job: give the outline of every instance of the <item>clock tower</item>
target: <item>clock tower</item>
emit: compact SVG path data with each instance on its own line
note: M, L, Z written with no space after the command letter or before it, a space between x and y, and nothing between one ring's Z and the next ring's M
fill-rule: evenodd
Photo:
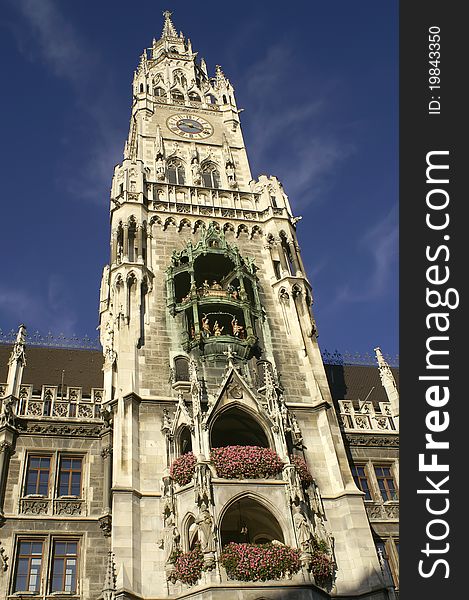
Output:
M218 65L212 77L187 38L176 30L167 10L161 35L142 55L133 79L130 126L122 163L115 168L110 194L111 247L109 264L104 268L100 296L100 333L104 354L104 402L106 418L112 428L112 476L109 481L112 564L105 592L111 597L134 598L322 598L326 595L388 597L359 488L354 485L316 338L316 325L311 311L312 292L298 247L295 218L282 185L275 176L252 178L233 87Z

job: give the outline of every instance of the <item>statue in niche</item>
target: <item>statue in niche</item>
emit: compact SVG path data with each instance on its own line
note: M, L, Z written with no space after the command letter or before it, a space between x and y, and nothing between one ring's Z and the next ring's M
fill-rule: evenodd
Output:
M163 158L161 154L158 154L155 165L156 178L159 182L165 179L165 163Z
M173 558L176 552L179 548L180 540L180 535L179 531L175 522L174 514L170 511L168 515L165 519L164 535L163 539L164 559L164 563L173 562Z
M232 163L228 162L226 165L226 173L228 182L230 186L230 187L234 187L236 184L236 180L234 167Z
M293 505L293 520L298 544L303 553L309 553L311 549L311 543L312 533L310 524L303 511L300 505Z
M242 325L239 324L237 318L233 318L231 322L233 334L236 337L243 337L243 333L244 329Z
M197 526L198 537L201 547L203 553L215 552L216 548L214 525L214 521L205 503L202 503L195 522Z
M205 337L210 337L211 335L211 331L208 317L204 314L202 317L202 332Z
M219 336L221 335L224 328L222 325L220 328L220 324L219 326L218 321L215 321L213 329L214 333L215 336Z
M298 476L297 471L294 466L285 466L283 473L283 477L287 484L288 495L289 495L291 501L294 502L300 501L304 499L301 483Z
M192 180L194 185L200 185L202 180L202 175L200 166L197 157L194 157L191 162L191 164Z

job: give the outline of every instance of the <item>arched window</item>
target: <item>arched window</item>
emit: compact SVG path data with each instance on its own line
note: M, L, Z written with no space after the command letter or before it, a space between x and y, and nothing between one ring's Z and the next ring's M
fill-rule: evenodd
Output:
M141 93L143 93L144 89L143 83L141 83L139 87L140 94Z
M255 543L259 544L271 542L275 540L284 544L284 538L281 526L278 521L270 511L261 504L252 498L248 497L244 497L233 503L224 514L220 527L221 541L222 547L231 542L242 543Z
M171 97L173 101L178 102L184 102L184 95L178 90L173 90L171 93Z
M179 160L173 160L168 161L167 168L167 176L169 183L177 185L184 185L185 181L185 175L184 168L182 164Z
M155 87L153 92L154 96L159 97L166 97L166 93L164 89L161 87Z
M219 172L216 167L213 163L209 163L203 167L203 179L205 187L216 188L220 188L220 176Z
M265 432L261 425L247 412L236 407L234 407L222 412L217 418L214 423L211 431L210 440L212 448L217 448L235 445L246 446L257 446L267 448L269 447L269 442Z
M194 102L201 102L201 99L199 95L195 92L189 92L189 99Z
M187 357L183 356L179 356L174 359L175 375L175 381L189 381L189 361Z
M205 97L207 103L210 104L216 104L216 99L214 95L212 94L207 94Z

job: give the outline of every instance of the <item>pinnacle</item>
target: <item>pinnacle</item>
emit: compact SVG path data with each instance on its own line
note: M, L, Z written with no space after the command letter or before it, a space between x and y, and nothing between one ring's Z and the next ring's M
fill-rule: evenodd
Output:
M162 32L162 38L169 37L179 37L173 23L172 22L171 17L172 13L168 10L166 10L162 13L165 19Z

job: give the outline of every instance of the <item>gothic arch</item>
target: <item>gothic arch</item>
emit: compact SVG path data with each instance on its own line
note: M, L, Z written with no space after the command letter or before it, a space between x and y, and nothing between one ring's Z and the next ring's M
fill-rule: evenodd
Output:
M195 221L193 229L193 233L195 233L197 232L199 228L205 229L206 227L206 226L205 222L199 219Z
M249 491L250 492L241 492L230 499L221 510L218 522L218 527L220 542L222 547L231 541L240 542L264 543L270 541L277 540L283 543L289 543L289 524L285 515L281 513L277 506L258 493ZM245 533L241 530L245 528Z
M177 429L174 437L175 443L175 452L176 456L181 456L188 453L192 451L192 437L190 428L189 424L185 423L180 423Z
M244 224L240 224L237 229L236 235L237 239L242 233L244 234L249 235L249 231L247 226Z
M220 168L214 161L210 159L205 159L201 164L201 169L204 187L210 188L217 189L221 187L221 183Z
M172 217L168 217L165 221L163 227L163 231L167 231L166 230L169 226L170 225L174 225L172 226L176 227L176 220Z
M274 448L274 444L270 432L270 424L265 421L260 414L256 412L251 408L237 401L232 401L222 407L210 416L209 431L210 447L221 447L231 445L259 446L269 448Z
M262 236L263 233L261 227L258 225L254 225L251 231L251 239L255 236Z
M192 228L192 224L190 220L186 218L182 218L180 222L178 228L178 232L182 232L180 231L185 227Z
M181 524L182 536L182 543L184 551L188 552L194 548L198 538L197 531L197 526L195 522L195 516L192 512L188 512L184 517Z
M223 227L223 231L225 234L229 231L234 234L235 232L235 228L232 223L225 223Z

